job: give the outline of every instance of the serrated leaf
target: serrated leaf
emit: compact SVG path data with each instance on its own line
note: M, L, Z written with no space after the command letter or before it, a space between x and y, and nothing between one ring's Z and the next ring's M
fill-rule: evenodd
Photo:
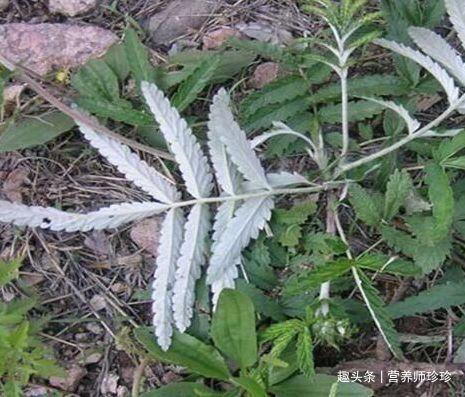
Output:
M126 223L158 214L167 210L167 206L163 204L152 202L136 202L117 204L84 214L64 212L50 207L30 206L0 200L0 221L14 224L18 226L25 226L47 228L54 231L64 230L68 232L79 231L99 230L109 228L114 228Z
M112 102L102 99L98 99L87 97L82 97L75 100L78 106L98 116L108 118L135 126L147 126L153 124L153 118L144 112L134 109L131 103L124 100L117 100Z
M215 313L213 315L211 329L211 335L216 347L227 356L232 359L243 369L250 367L257 361L257 343L255 327L255 313L253 304L249 297L240 292L229 289L226 289L221 292Z
M185 367L193 372L208 378L212 378L224 380L228 380L230 376L229 371L223 359L217 350L206 344L187 334L184 334L174 331L172 343L169 349L165 352L155 343L154 336L147 327L139 327L134 332L137 339L140 342L153 358L169 363Z
M164 219L160 234L161 234L156 263L156 269L152 286L152 300L153 322L155 329L155 333L159 346L165 351L169 348L173 331L172 324L173 320L172 305L172 289L175 281L176 265L180 254L180 250L182 242L184 217L181 210L176 208L169 211Z
M363 121L383 112L384 108L379 104L368 101L361 100L359 101L353 101L349 102L349 107L348 118L350 122ZM331 123L341 123L342 107L341 103L335 105L330 105L322 107L318 112L318 117L320 122Z
M254 92L245 98L241 105L241 114L246 118L252 115L260 109L273 104L280 103L291 100L297 97L304 95L308 90L307 84L301 76L293 75L281 78L267 85L259 91Z
M210 284L219 278L219 276L229 264L235 260L244 248L249 244L250 240L258 237L259 231L263 229L271 216L271 210L274 204L270 198L264 197L250 198L244 202L235 213L234 217L229 223L219 242L216 246L212 254L207 272L207 282Z
M349 199L356 213L357 217L368 225L373 226L378 225L381 219L378 208L371 195L364 189L360 186L356 184L352 184L349 189Z
M454 80L450 77L446 71L429 57L407 46L383 39L375 40L375 43L389 49L414 61L426 69L429 73L435 77L442 86L448 97L449 102L454 104L457 100L459 95L459 90L455 85Z
M414 118L409 114L408 110L401 105L395 103L391 101L383 101L378 99L363 97L367 100L378 104L397 113L407 125L408 133L412 134L419 129L421 125L419 121Z
M454 211L454 202L453 193L448 176L442 167L436 164L431 164L426 169L426 182L429 186L428 191L428 195L433 207L432 209L435 222L433 233L433 240L440 240L449 234L450 228L452 224Z
M6 261L0 261L0 287L2 287L18 277L19 273L19 269L22 265L22 261L18 259L14 260Z
M215 121L215 135L220 138L224 145L233 163L237 166L239 171L243 174L245 178L263 188L270 188L269 184L266 178L264 169L250 146L245 134L235 120L230 108L230 98L224 89L221 89L214 98L211 108L211 114L210 119Z
M463 3L459 0L445 0L445 5L451 21L462 43L463 48L465 48L465 11L463 7Z
M445 139L441 140L439 147L435 150L434 155L437 161L441 163L441 162L446 160L453 156L463 149L465 148L465 132L464 130L451 139Z
M403 354L400 348L400 342L392 320L384 304L377 291L372 285L370 279L361 271L352 266L352 272L358 288L362 295L366 305L380 333L390 350L396 358L401 359Z
M36 145L40 145L45 143L72 129L75 124L71 118L60 112L56 111L43 116L39 118L30 119L11 123L0 135L0 153L28 148Z
M182 84L178 88L175 95L173 97L171 102L173 106L177 108L180 113L187 108L207 86L211 81L218 67L220 58L218 57L213 58L204 60Z
M196 198L207 197L210 193L212 186L212 179L207 160L203 153L197 140L188 126L185 120L181 118L177 110L171 106L170 102L165 98L163 94L155 85L144 81L141 86L143 94L160 127L160 129L164 136L179 165L183 177L185 181L187 190Z
M392 318L399 318L409 316L413 316L418 314L427 313L440 309L447 309L453 306L461 305L465 303L465 296L464 292L465 288L465 283L461 282L447 282L449 283L435 285L419 293L418 295L409 297L403 300L390 305L387 308Z
M465 85L465 64L455 49L452 48L448 42L436 33L428 29L417 27L411 27L409 30L409 34L417 46L433 59L446 67L449 72L463 85Z
M180 249L180 254L177 265L175 280L173 288L173 315L176 326L182 333L189 327L193 313L193 308L195 296L195 283L200 278L201 272L201 268L205 261L206 240L209 229L209 212L207 206L200 204L196 204L192 208L188 216L185 226L184 240Z
M155 199L164 203L172 203L179 199L179 194L174 186L161 174L154 168L150 166L126 146L111 138L96 132L85 125L79 123L80 130L84 136L95 149L112 164L129 180L149 194Z
M274 209L274 217L277 222L287 225L301 225L305 223L310 215L314 214L317 208L317 204L313 201L310 200L295 204L289 209Z
M252 301L257 312L276 321L282 321L286 318L279 303L273 298L265 294L251 283L249 283L242 279L237 280L237 284L236 288L240 291L247 295Z
M248 51L256 54L264 58L284 62L288 66L296 66L294 58L284 49L280 45L275 44L252 40L240 39L236 37L232 37L228 39L227 43L235 48Z
M309 327L304 327L299 333L297 337L296 346L297 363L300 370L303 374L309 378L312 378L315 374L315 367L313 355L313 344L312 337L308 328Z
M84 97L88 97L98 101L99 100L104 100L112 102L120 98L118 78L111 68L102 60L96 60L94 59L89 61L76 73L71 78L71 85Z
M391 220L398 212L400 208L404 203L413 188L413 184L409 174L405 171L396 170L390 177L386 189L384 211L383 219L387 221Z
M154 69L149 60L149 53L138 37L137 33L132 29L126 29L124 35L123 44L130 70L137 83L138 87L143 81L153 82Z

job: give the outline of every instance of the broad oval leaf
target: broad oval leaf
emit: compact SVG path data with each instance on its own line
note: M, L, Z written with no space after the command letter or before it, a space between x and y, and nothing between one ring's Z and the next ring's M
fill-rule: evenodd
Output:
M0 153L2 152L18 150L46 143L51 140L57 137L63 133L72 129L75 123L70 117L60 112L56 111L39 118L25 120L10 124L0 135Z
M165 352L156 344L154 336L148 327L139 327L134 332L137 339L149 353L151 357L161 361L185 367L191 371L204 377L225 380L230 379L230 374L225 362L217 350L210 346L187 334L182 334L176 331L174 332L170 348Z
M213 393L214 391L200 383L192 382L181 382L177 383L173 383L151 391L143 393L141 397L193 397L198 397L203 393Z
M257 342L255 326L255 313L253 304L249 297L241 292L229 289L224 289L221 293L218 302L217 307L212 319L211 334L216 347L226 355L231 358L242 368L246 368L252 366L257 361Z
M329 396L332 386L338 381L337 377L323 374L317 374L314 378L310 379L302 375L295 376L270 388L270 391L278 397L324 397ZM337 395L339 397L370 397L374 394L372 390L357 383L339 383Z

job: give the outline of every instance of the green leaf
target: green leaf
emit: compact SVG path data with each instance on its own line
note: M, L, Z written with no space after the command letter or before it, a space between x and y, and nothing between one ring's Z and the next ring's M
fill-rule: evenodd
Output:
M313 344L311 335L308 327L304 327L298 335L296 343L297 362L300 370L305 376L311 378L315 375L315 371L313 353Z
M361 100L359 101L353 101L349 102L349 109L348 116L349 122L363 121L381 113L386 109L377 103L369 101ZM335 105L330 105L322 107L318 112L318 116L321 123L341 123L342 113L342 104L337 104Z
M154 69L149 60L149 54L146 48L140 40L136 32L132 29L126 29L124 36L123 44L130 70L137 83L138 88L142 81L147 81L152 82L154 75Z
M242 368L246 368L252 366L257 361L257 341L255 327L255 314L253 304L249 297L238 291L226 289L221 292L218 302L217 307L212 319L211 334L216 347L226 355L231 358Z
M225 362L217 350L210 346L187 334L182 334L176 331L174 332L171 346L167 351L163 351L158 345L154 336L149 327L139 327L134 332L137 339L149 353L151 357L161 361L185 367L193 372L208 378L213 378L225 380L229 380L230 374Z
M465 304L465 282L447 282L449 283L440 284L433 286L415 296L409 297L399 302L390 305L386 308L392 318L399 318L407 316L412 316L423 313L428 313L438 309L446 309L455 306Z
M434 152L434 157L439 163L443 165L443 162L447 160L465 148L465 130L451 139L442 139L440 144L438 148Z
M116 102L112 102L96 99L83 97L77 100L77 104L84 109L96 115L107 118L107 117L117 121L123 122L135 126L140 126L153 125L154 122L152 116L144 112L134 109L131 103L123 100L120 100Z
M441 166L436 164L432 164L426 167L426 182L429 186L428 195L433 207L432 211L435 222L433 233L433 239L438 242L448 235L453 221L454 207L454 203L453 192L447 174Z
M262 386L254 379L248 376L242 376L237 378L233 378L233 382L238 384L247 391L249 396L252 397L266 397L268 396L266 392Z
M362 295L366 305L376 326L387 345L395 357L399 359L403 358L403 354L400 348L400 342L391 317L377 291L371 283L370 279L360 270L352 266L352 272L357 285Z
M337 377L323 374L318 374L310 380L310 379L302 375L295 376L277 385L271 387L270 391L278 397L324 397L328 396L334 383L337 382ZM339 383L337 397L369 397L373 396L373 391L370 389L356 383Z
M18 271L22 264L21 260L17 259L16 260L6 261L0 261L0 287L2 287L18 277L19 273Z
M185 81L180 85L172 99L171 104L181 112L187 108L207 86L211 81L219 64L220 57L214 57L214 58L203 61Z
M34 146L43 144L57 137L63 133L72 129L75 124L71 118L58 111L54 111L40 118L26 119L10 124L0 136L0 152L12 151L27 148Z
M151 391L143 393L141 397L193 397L198 397L200 393L211 393L214 391L212 389L208 388L202 384L193 382L181 382L177 383L173 383Z
M386 255L380 254L367 254L362 257L356 260L356 265L358 268L367 269L374 271L381 271L387 273L404 276L420 276L422 273L421 269L410 261L399 258L394 259Z
M441 162L441 165L448 168L453 168L465 170L465 156L461 156L461 157L452 158L445 160Z
M396 170L390 177L387 186L384 209L384 214L383 218L387 221L391 220L398 212L400 208L404 203L409 194L413 190L413 185L412 181L408 172L404 170L402 171Z
M130 72L129 65L125 52L125 50L122 44L115 44L105 53L104 60L113 72L115 74L116 74L120 82L124 82L128 76Z
M113 102L120 97L118 78L116 74L112 70L105 61L93 59L87 62L77 73L72 76L71 81L72 86L83 96L97 100L101 99Z
M259 41L252 40L240 39L235 37L231 37L226 43L230 45L235 48L248 51L260 56L266 59L274 60L283 62L286 66L293 67L297 66L295 58L290 55L285 49L278 45Z
M285 121L308 109L309 103L309 98L305 96L300 96L288 101L264 107L249 116L245 118L245 129L248 131L253 131L266 128L272 125L272 122L277 121Z
M336 261L328 262L309 271L299 273L289 279L285 286L285 293L291 295L295 295L312 290L325 282L333 280L340 277L349 271L354 264L354 261L347 259L341 259Z
M257 312L276 321L282 321L286 318L283 312L282 308L276 300L276 299L264 294L263 292L252 284L247 282L243 279L239 279L236 283L236 288L240 291L248 296L252 301Z
M301 76L295 75L291 75L279 79L267 85L259 91L254 92L245 98L241 105L241 113L245 118L249 117L262 108L278 103L282 103L303 95L309 90L306 81Z
M352 184L349 190L349 198L350 202L354 208L358 219L362 220L365 223L370 226L376 226L380 224L381 218L378 208L374 200L372 195L370 194L358 184Z
M313 201L309 200L304 202L295 204L289 209L277 209L273 211L274 218L277 222L286 225L301 225L305 223L310 215L314 214L317 208L317 204Z

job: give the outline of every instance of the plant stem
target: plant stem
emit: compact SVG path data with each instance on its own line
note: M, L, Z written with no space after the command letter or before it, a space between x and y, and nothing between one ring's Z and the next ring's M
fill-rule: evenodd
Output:
M336 171L335 178L346 172L375 160L388 154L396 150L417 138L420 138L429 132L433 128L437 126L448 117L460 106L465 102L465 95L462 95L458 101L448 107L442 114L432 121L416 132L407 136L391 145L377 152L360 159L356 161L340 165Z
M349 146L349 134L348 111L348 97L347 82L348 68L342 68L340 77L341 79L341 92L342 114L342 144L341 161L343 161L348 152Z
M335 198L334 193L330 192L327 197L326 214L326 233L332 235L336 235L336 229ZM319 312L324 316L328 315L329 311L329 305L328 301L330 297L330 281L321 284L319 297L321 304Z

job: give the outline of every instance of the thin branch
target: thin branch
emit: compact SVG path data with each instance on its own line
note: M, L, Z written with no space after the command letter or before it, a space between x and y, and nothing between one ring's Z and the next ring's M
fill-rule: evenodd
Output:
M432 129L437 126L446 119L459 107L465 102L465 95L462 95L456 102L452 104L438 117L416 132L405 137L391 145L377 152L360 159L356 161L340 165L336 171L335 178L348 171L361 166L389 154L394 151L407 144L415 139L423 137Z
M170 153L150 147L115 133L105 127L100 125L90 118L73 109L65 104L59 99L42 87L41 84L28 75L25 69L19 65L7 60L4 56L0 55L0 63L8 69L15 72L16 79L25 83L40 96L56 108L73 119L87 125L94 130L110 137L133 148L167 160L174 160L174 157Z

